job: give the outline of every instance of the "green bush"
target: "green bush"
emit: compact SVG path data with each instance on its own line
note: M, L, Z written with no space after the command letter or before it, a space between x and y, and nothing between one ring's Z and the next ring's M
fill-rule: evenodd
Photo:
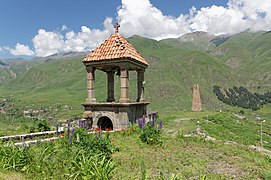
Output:
M142 142L152 145L162 145L163 141L162 143L162 136L161 136L162 134L161 130L150 124L146 124L143 128L141 134L140 132L140 136L139 136Z
M47 120L36 120L33 124L33 125L29 127L29 131L30 133L37 132L50 131L50 129L51 131L50 126Z
M78 149L82 149L87 152L91 154L103 154L107 157L110 158L115 149L115 148L111 142L108 133L103 137L97 138L97 137L93 135L87 134L87 131L84 129L80 129L76 131L75 132L75 136L73 142L73 146L77 147Z

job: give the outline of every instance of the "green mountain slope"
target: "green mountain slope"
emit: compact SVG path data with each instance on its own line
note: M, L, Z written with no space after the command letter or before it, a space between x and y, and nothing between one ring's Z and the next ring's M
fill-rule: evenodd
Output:
M270 62L271 54L271 33L262 32L258 32L254 33L245 31L229 38L226 42L217 47L213 52L212 50L212 55L217 58L232 69L232 73L239 79L240 83L245 85L249 88L254 90L260 87L263 91L267 91L270 87L271 80L270 77L271 60Z
M192 32L194 33L189 33L182 36L178 38L173 38L161 40L162 43L173 47L177 47L181 49L197 50L206 51L212 50L216 45L211 41L216 38L215 37L214 35L211 35L205 32Z
M150 66L146 74L146 83L151 90L147 90L147 94L151 94L150 99L156 108L170 109L175 110L186 109L190 109L191 105L191 88L196 82L201 86L203 100L207 106L211 104L216 104L216 98L213 97L212 92L212 86L215 84L233 84L236 80L231 76L229 68L215 59L205 52L182 49L171 47L166 45L161 42L156 42L157 46L162 48L158 48L147 51L148 46L141 46L137 43L138 39L133 37L130 41L136 49L138 49L150 64ZM145 44L153 43L154 40L144 39Z
M212 92L212 86L215 84L234 84L235 80L231 75L228 67L216 60L206 53L197 51L185 50L171 47L162 43L156 41L135 36L129 39L136 49L146 58L150 65L146 72L146 97L151 103L150 108L154 110L165 110L163 111L186 109L191 109L191 88L194 83L199 83L201 88L203 101L206 108L220 103L216 99ZM49 105L58 103L63 104L68 104L75 107L80 107L80 104L85 101L86 95L86 72L81 61L83 57L77 58L52 60L47 63L43 63L35 66L30 69L23 75L18 77L5 86L2 92L12 90L12 93L21 100L24 104L29 106L33 104L42 105ZM106 99L106 74L97 70L96 75L95 91L97 100L102 101ZM136 99L136 76L135 72L131 72L130 77L130 95L132 99ZM119 96L119 77L116 75L116 100Z
M149 67L146 71L145 75L146 87L146 97L151 103L149 107L152 110L165 111L174 111L183 109L190 110L191 108L192 95L191 88L196 83L200 85L201 93L204 109L211 109L221 107L222 103L218 101L212 91L213 85L218 85L224 87L240 86L242 85L252 89L260 85L263 87L270 81L269 74L271 66L270 61L270 50L268 42L271 36L271 33L255 33L245 32L226 39L214 39L218 42L213 44L213 51L205 51L196 44L202 41L214 42L212 38L201 38L194 42L193 48L183 47L182 44L176 44L176 39L169 39L160 41L134 36L129 39L130 43L144 56L149 63ZM55 59L51 57L49 61L43 60L38 63L34 61L35 65L30 63L29 68L22 70L22 74L0 87L0 95L13 94L25 106L49 106L55 104L66 104L81 109L81 103L85 101L86 95L86 73L84 65L81 61L83 56L69 58L68 57ZM95 94L98 101L104 101L106 98L106 74L96 70ZM136 99L136 72L130 72L130 95L131 99ZM120 90L119 77L115 75L115 85L116 99L118 99ZM260 78L265 78L263 82ZM187 35L187 39L191 38ZM264 91L264 87L260 90Z
M22 75L27 71L33 67L43 62L41 61L33 61L21 59L9 59L7 60L0 60L0 62L5 62L5 66L0 67L0 85L7 83L12 80Z

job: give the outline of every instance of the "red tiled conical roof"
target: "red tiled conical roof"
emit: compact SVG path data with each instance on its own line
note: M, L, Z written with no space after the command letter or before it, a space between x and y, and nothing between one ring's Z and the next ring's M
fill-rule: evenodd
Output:
M133 47L118 31L118 29L115 30L117 31L113 34L99 46L99 47L94 50L83 59L83 62L102 61L107 61L121 59L128 59L141 62L142 63L146 65L149 65L146 61Z

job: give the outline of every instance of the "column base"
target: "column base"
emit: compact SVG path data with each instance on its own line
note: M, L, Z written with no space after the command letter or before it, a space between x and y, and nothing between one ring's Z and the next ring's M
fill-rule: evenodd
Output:
M120 98L119 102L122 103L131 103L131 100L128 98Z
M96 98L91 98L93 99L86 99L86 103L95 103L96 102Z
M110 102L115 102L115 99L113 98L109 98L105 101Z
M137 99L137 102L145 102L147 101L143 98L139 98L141 99Z

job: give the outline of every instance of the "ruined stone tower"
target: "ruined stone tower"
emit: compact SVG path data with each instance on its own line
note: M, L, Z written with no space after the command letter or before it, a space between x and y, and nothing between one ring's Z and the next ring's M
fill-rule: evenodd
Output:
M193 92L192 101L192 111L197 112L198 112L202 111L202 105L201 101L200 92L199 86L198 84L194 84L192 88L192 94Z

